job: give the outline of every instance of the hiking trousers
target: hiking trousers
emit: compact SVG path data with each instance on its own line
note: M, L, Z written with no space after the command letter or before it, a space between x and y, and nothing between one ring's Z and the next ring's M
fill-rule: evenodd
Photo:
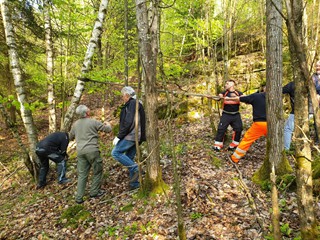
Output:
M81 202L83 199L90 169L92 166L93 173L91 185L90 190L90 196L94 196L97 195L100 189L102 181L103 175L103 161L101 157L100 156L100 152L98 151L93 151L95 152L91 152L84 154L82 154L77 156L78 160L77 165L78 177L77 188L76 201Z
M215 138L215 141L214 146L220 148L218 149L222 149L224 140L225 134L229 125L233 128L233 131L232 142L229 147L235 147L239 144L243 127L243 126L240 113L234 114L228 114L223 112L218 126L217 134Z
M234 152L231 157L233 161L233 162L237 162L243 157L244 157L247 152L252 144L253 143L262 136L266 136L267 134L267 122L254 122L244 135L244 136L240 143Z

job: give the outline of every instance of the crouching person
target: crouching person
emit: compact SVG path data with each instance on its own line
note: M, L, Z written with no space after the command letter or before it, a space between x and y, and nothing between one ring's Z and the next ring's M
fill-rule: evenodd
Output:
M36 147L36 153L40 161L40 165L39 180L37 187L39 189L45 187L46 183L46 177L49 170L49 159L55 162L57 167L57 180L59 184L64 184L70 182L70 179L66 179L66 167L67 153L66 153L69 141L68 133L64 132L56 132L49 135L39 142Z
M90 169L92 166L93 173L90 191L90 197L93 198L100 197L105 193L101 189L101 185L103 174L103 161L100 155L98 140L99 136L98 132L102 131L107 133L112 131L111 125L108 123L105 124L101 122L94 119L90 118L90 110L87 106L83 105L79 105L76 109L76 114L80 117L73 125L70 132L70 141L75 139L76 143L77 155L77 167L78 177L77 188L76 201L79 205L84 202L83 198L85 194L85 190L88 177Z

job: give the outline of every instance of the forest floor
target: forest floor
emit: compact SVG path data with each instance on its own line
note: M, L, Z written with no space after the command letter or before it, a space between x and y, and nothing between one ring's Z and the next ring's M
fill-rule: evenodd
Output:
M2 126L0 140L1 163L0 169L0 239L178 239L176 205L175 205L173 165L168 138L168 124L163 120L159 122L161 138L161 163L163 180L169 187L165 194L145 196L138 191L128 191L128 170L112 159L110 153L113 134L102 135L101 153L104 159L104 176L102 188L108 192L99 199L91 199L87 197L83 205L76 204L74 200L77 179L75 154L72 147L68 167L67 176L73 180L70 184L61 186L55 180L55 166L51 164L51 170L47 176L48 184L44 189L38 190L23 164L17 156L18 146L8 130ZM253 145L244 159L237 165L242 177L233 164L228 159L232 152L227 150L215 153L211 148L214 138L211 133L208 116L192 121L172 120L177 158L181 164L181 190L183 219L188 239L269 239L271 226L270 212L271 206L270 191L265 191L251 182L252 175L262 165L265 155L266 138L262 138ZM283 187L279 195L281 214L281 228L284 239L293 239L299 235L299 225L296 193L289 188ZM254 200L256 210L248 200L248 191ZM252 120L244 115L244 123L247 128ZM319 221L319 199L315 211ZM45 125L39 133L40 139L46 130ZM39 120L38 125L45 121ZM95 116L98 111L93 111Z

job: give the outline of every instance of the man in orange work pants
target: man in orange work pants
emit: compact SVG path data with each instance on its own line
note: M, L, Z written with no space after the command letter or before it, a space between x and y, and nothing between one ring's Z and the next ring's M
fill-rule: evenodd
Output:
M232 97L232 100L238 100L245 103L252 105L253 109L253 123L249 129L248 129L240 143L232 155L231 158L233 162L238 163L240 159L244 156L249 149L253 142L254 142L262 136L266 136L267 134L266 106L266 98L265 87L263 88L264 92L256 93L250 95L244 96Z

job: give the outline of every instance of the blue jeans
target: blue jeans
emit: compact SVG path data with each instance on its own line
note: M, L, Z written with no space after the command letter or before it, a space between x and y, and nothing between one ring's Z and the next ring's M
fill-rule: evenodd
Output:
M138 169L138 165L136 164L134 160L136 153L136 146L134 141L130 141L123 139L121 139L113 149L111 153L112 157L123 165L127 167L129 171L129 175L130 181L129 183L130 187L139 187L139 182L137 178L133 179L134 176L137 176Z
M36 153L40 161L39 179L38 186L45 186L46 184L46 177L49 170L49 165L50 153L49 155L46 151L38 152L36 150ZM58 153L55 155L60 156L56 159L50 159L56 163L57 171L57 178L59 183L67 179L66 176L66 163L65 156L62 156L62 155Z
M294 129L294 114L290 114L288 118L285 123L284 132L284 148L285 150L289 150L290 148L292 137L292 136Z

